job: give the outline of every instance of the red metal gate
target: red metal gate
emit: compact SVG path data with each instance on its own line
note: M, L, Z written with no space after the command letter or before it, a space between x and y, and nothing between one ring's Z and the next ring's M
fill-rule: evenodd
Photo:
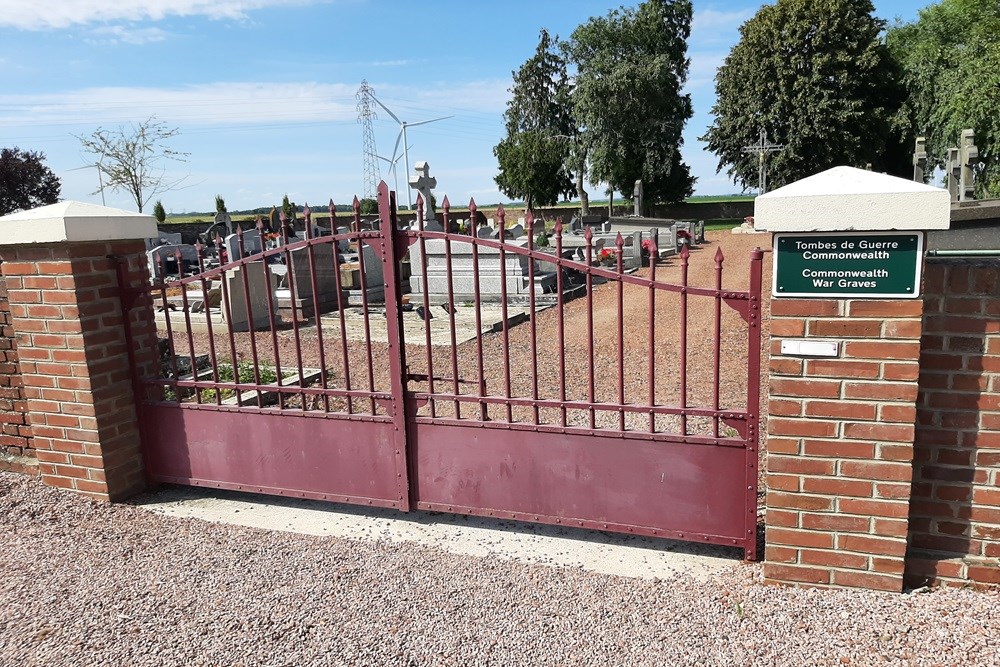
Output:
M756 559L761 252L751 257L749 290L723 289L723 253L715 253L713 287L689 286L687 245L679 256L679 285L656 279L665 269L652 251L647 271L626 272L626 240L569 235L557 224L551 234L534 237L530 215L525 243L506 239L502 207L496 238L422 228L398 230L394 196L383 183L379 189L379 229L365 230L356 202L352 228L316 238L307 212L305 237L205 270L202 248L189 276L178 254L179 279L122 296L127 309L142 301L152 304L160 342L130 331L147 472L152 481L199 485L388 507L474 514L739 546ZM417 293L404 295L403 260L408 253ZM358 249L358 266L339 265L337 247ZM445 199L444 230L454 225ZM347 291L347 279L361 281L361 290ZM275 290L275 275L284 272L284 285ZM695 307L700 325L688 327ZM241 235L239 255L248 254Z

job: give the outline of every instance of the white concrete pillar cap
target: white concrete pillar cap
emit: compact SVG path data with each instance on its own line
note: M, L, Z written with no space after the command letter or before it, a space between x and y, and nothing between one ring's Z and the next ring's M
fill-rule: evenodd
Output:
M75 201L63 201L55 204L13 213L0 218L0 246L48 243L129 240L153 238L159 235L155 220L152 216L124 210Z
M772 232L814 232L892 230L906 231L949 228L951 203L947 190L876 172L843 166L830 169L757 197L755 201L754 224L756 230Z

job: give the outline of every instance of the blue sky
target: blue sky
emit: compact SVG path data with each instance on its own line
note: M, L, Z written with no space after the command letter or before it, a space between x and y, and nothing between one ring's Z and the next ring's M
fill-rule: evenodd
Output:
M425 159L438 180L437 194L464 203L473 195L481 204L505 200L492 181L498 167L491 150L503 135L502 119L514 70L533 53L541 27L564 38L591 16L603 15L620 4L609 0L406 0L0 0L0 127L0 145L45 152L48 166L63 180L62 197L99 203L96 169L75 169L93 162L73 136L145 119L152 114L182 132L170 145L191 154L186 163L168 163L170 176L187 177L184 188L161 196L168 212L213 210L215 194L222 194L231 210L278 204L285 193L298 203L348 202L363 187L361 126L357 122L355 93L366 78L380 99L403 121L416 122L442 116L453 118L408 130L411 165ZM688 87L696 111L685 132L684 156L697 179L696 194L724 194L739 191L723 174L715 174L716 159L696 139L711 123L715 70L738 38L738 26L760 9L760 3L737 0L694 0L695 18L688 52L692 61ZM875 0L877 16L913 20L923 0ZM388 156L397 138L398 125L383 111L374 123L377 149ZM127 195L105 192L108 205L135 209ZM592 198L604 196L591 186Z

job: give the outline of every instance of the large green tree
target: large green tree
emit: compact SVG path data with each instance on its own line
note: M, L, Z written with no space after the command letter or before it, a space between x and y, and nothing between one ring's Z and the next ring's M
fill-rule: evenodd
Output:
M523 199L528 207L555 204L560 196L573 192L573 183L567 167L574 130L569 103L569 84L566 62L554 46L554 41L543 28L535 53L513 74L514 82L505 114L506 136L493 150L499 162L500 172L495 179L501 191L508 196Z
M740 28L741 37L717 72L715 119L703 139L718 157L718 171L724 170L743 188L757 187L759 154L744 152L744 148L758 143L761 130L767 131L769 140L786 147L768 158L768 184L775 188L835 166L846 165L904 174L909 164L902 148L902 137L892 131L892 118L902 102L903 93L897 72L880 35L886 23L874 16L871 0L779 0L773 5L765 5Z
M620 8L603 17L592 18L575 30L564 48L577 69L573 92L573 116L580 129L581 152L585 151L591 182L606 182L616 191L631 195L635 181L642 179L647 202L679 201L691 194L693 182L687 166L681 162L682 129L692 114L690 95L681 92L687 78L689 64L686 41L690 34L692 8L690 0L648 0L633 8Z
M943 0L920 11L918 21L894 26L887 33L887 45L902 69L908 96L898 118L899 126L910 142L917 136L926 136L929 155L941 166L949 147L957 147L961 130L968 128L975 130L980 159L977 169L976 195L981 198L1000 198L1000 4L995 0Z
M44 163L45 156L42 152L24 151L16 147L0 149L0 215L58 202L61 185L59 179Z

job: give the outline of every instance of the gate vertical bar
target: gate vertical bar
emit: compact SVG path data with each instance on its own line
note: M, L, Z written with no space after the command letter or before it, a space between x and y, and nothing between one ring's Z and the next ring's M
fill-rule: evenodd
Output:
M746 536L745 559L751 561L758 560L756 536L758 499L759 434L760 406L761 304L763 251L757 247L751 254L748 322L747 407L746 453L747 461Z
M382 241L382 254L387 328L389 376L392 399L393 445L399 508L404 511L410 511L410 490L408 464L408 448L407 431L410 409L406 397L406 355L403 328L401 290L399 263L402 248L397 246L397 238L403 241L396 229L393 211L394 202L390 198L388 185L384 181L379 184L377 193Z

